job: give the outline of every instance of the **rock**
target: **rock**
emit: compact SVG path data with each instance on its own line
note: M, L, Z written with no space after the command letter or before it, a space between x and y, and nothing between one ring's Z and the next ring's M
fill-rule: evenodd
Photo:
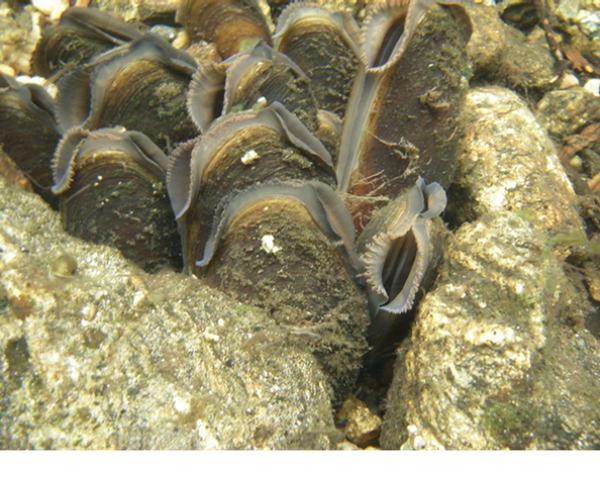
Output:
M561 166L552 143L523 100L509 90L493 87L470 90L465 101L465 127L458 175L449 195L449 218L458 229L449 243L447 258L434 289L425 296L418 309L408 348L399 352L381 436L382 448L474 449L523 448L600 448L600 428L597 416L600 412L600 345L586 327L586 319L598 310L589 300L579 274L566 273L565 257L580 254L589 246L577 208L579 202Z
M467 4L467 10L473 25L473 31L467 47L469 58L473 64L473 72L477 75L488 74L497 75L499 65L498 62L502 55L506 41L505 24L500 17L494 8L479 4Z
M537 106L539 122L551 135L559 139L564 139L577 133L585 127L589 125L600 121L600 97L581 87L572 87L567 89L553 91L546 93Z
M523 34L515 28L506 25L506 44L502 56L502 64L500 72L502 78L507 87L519 90L534 89L548 91L558 78L559 74L555 71L555 61L546 44L528 42Z
M84 243L63 233L57 214L51 211L39 197L0 181L0 449L151 449L334 448L330 435L336 435L326 381L303 339L279 327L260 310L240 304L205 286L195 279L168 271L150 277L125 260L116 249ZM49 273L54 261L63 254L75 256L77 268L69 278Z
M555 7L554 12L558 20L561 24L561 30L568 34L569 44L575 49L596 65L600 64L600 3L596 0L561 0L555 2Z
M360 447L366 447L377 442L380 433L381 419L378 415L371 411L365 403L357 398L352 397L345 400L337 416L338 425L343 425L345 435L348 440Z
M26 6L19 12L14 12L7 2L0 2L0 64L14 70L15 74L29 74L29 61L35 45L41 34L39 26L40 13L32 6Z
M486 212L502 210L508 210L530 220L548 233L548 238L562 231L583 233L582 223L577 212L577 197L561 165L554 146L529 109L526 102L509 90L497 86L470 90L465 100L464 115L464 134L459 158L460 164L450 198L447 214L455 226L474 221Z
M556 79L557 75L553 58L545 42L541 43L535 43L527 41L524 34L504 22L494 8L481 4L472 4L468 3L467 10L473 24L473 33L467 48L470 59L473 65L474 79L486 81L505 85L511 88L522 90L532 89L539 90L547 90Z
M551 449L600 448L600 429L597 416L600 412L600 348L597 340L582 326L581 309L586 307L577 289L565 274L560 259L543 247L544 234L527 221L507 210L484 214L477 222L466 224L457 231L448 251L448 265L440 276L436 288L422 299L412 333L412 348L397 360L395 376L390 391L381 440L382 448L471 449Z

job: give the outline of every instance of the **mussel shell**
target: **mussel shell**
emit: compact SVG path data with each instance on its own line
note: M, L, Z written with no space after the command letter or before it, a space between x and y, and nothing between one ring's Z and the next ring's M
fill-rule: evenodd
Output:
M367 365L373 365L382 354L391 352L396 346L400 335L407 322L406 314L413 308L416 301L433 282L441 259L445 230L443 224L438 215L446 208L446 194L438 183L427 184L420 178L414 187L400 195L386 206L378 211L357 240L357 251L365 266L366 287L371 317L371 323L366 336L372 348L365 360Z
M219 241L215 241L214 253L201 274L212 284L240 295L247 295L251 302L260 291L260 282L276 281L293 296L292 302L281 303L310 313L313 320L322 320L330 309L335 307L339 291L333 283L340 279L348 282L349 294L354 294L356 288L338 251L339 246L346 248L337 235L333 241L321 228L326 215L311 214L312 202L300 194L303 189L317 198L313 192L315 186L333 191L324 184L308 183L303 186L269 185L239 195L231 201L230 211L219 230ZM263 249L263 236L274 236L274 250ZM348 241L348 251L354 252L354 241ZM331 287L329 293L319 293L318 289L327 289L327 282ZM267 291L273 287L271 282L262 291ZM288 275L281 275L282 267ZM347 222L351 224L348 214Z
M428 226L428 222L438 217L445 208L447 203L445 191L438 183L427 184L420 177L415 186L401 194L388 205L377 212L360 236L357 242L357 251L365 263L367 284L370 301L371 313L373 317L381 310L394 314L402 314L412 307L420 284L432 261L432 243Z
M203 274L205 282L246 303L266 309L275 320L288 327L298 337L313 344L312 350L332 387L335 400L342 400L353 388L361 363L362 356L366 351L366 342L363 335L368 323L364 299L338 252L341 242L329 238L321 229L305 202L292 195L284 196L280 194L262 196L257 193L240 194L254 199L236 206L211 261L207 265ZM312 186L306 184L298 189L312 190ZM334 191L327 186L321 185L334 196ZM346 212L347 221L351 226L351 220ZM236 205L240 198L231 202Z
M61 128L65 131L74 126L82 126L89 129L107 128L119 125L131 130L141 131L168 153L178 143L189 139L196 135L195 127L187 114L186 103L186 93L196 62L188 55L171 47L165 39L153 34L149 34L129 45L101 55L89 64L78 68L67 74L58 81L57 114Z
M146 31L145 27L131 25L107 13L91 8L71 7L63 13L58 24L47 30L37 44L32 56L31 65L33 73L46 78L66 66L72 67L89 61L92 57L116 46L141 37Z
M220 56L225 59L237 53L249 41L256 39L261 39L270 44L271 40L269 21L255 0L183 0L181 4L176 19L185 26L190 39L194 42L201 40L215 43Z
M220 64L208 64L199 67L193 78L188 95L188 109L200 131L205 131L214 119L230 112L246 110L262 107L276 101L281 103L301 120L311 132L316 132L318 108L310 81L301 69L287 56L276 51L261 41L253 49L231 57Z
M216 211L233 195L257 184L277 181L318 180L331 184L335 183L335 174L332 167L331 158L324 147L302 124L299 120L279 103L275 103L260 112L235 113L219 118L204 135L179 147L172 155L168 178L168 188L174 212L180 222L184 239L186 265L200 259L210 232Z
M185 102L185 96L190 78L184 74L173 72L156 62L140 59L130 64L114 75L106 88L105 103L94 125L94 129L121 125L128 129L141 131L149 137L167 153L178 143L189 139L196 135L196 131L187 113Z
M54 119L52 108L52 100L42 87L35 85L22 85L2 74L0 78L0 144L5 153L11 158L32 184L35 191L39 194L53 207L57 208L57 198L50 190L53 183L50 165L56 146L60 138L60 132Z
M279 18L274 38L275 49L286 54L300 66L310 80L320 109L335 113L343 118L353 81L356 75L359 61L358 34L358 25L349 12L331 12L324 7L304 2L298 2L287 7Z
M167 195L165 181L166 156L144 136L137 132L122 132L114 130L100 130L93 133L76 127L65 136L58 147L55 162L55 190L60 193L60 212L63 225L68 232L87 241L116 247L126 256L148 272L164 266L181 269L181 248L177 226Z
M313 93L310 80L305 76L296 72L293 68L285 64L270 61L257 63L241 77L236 90L229 104L231 111L251 109L256 103L260 97L264 97L267 103L280 102L290 111L295 114L313 134L317 128L317 115L318 109L317 102Z
M457 141L452 139L460 135L460 111L470 71L465 48L470 35L468 20L451 9L434 3L420 15L420 23L411 20L407 14L406 24L416 26L410 37L399 36L398 41L383 39L389 46L403 48L400 53L386 49L365 58L370 66L363 66L356 80L348 110L337 161L338 181L341 190L363 196L373 191L391 198L414 183L420 175L428 182L436 181L446 188L451 181L457 164Z

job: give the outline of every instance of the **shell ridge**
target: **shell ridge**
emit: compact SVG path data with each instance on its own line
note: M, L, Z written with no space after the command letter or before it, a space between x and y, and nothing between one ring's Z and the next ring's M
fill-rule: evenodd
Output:
M99 38L119 45L131 40L139 38L143 34L134 26L116 17L94 8L74 7L69 7L62 15L59 25L64 24L74 24Z
M51 118L52 124L56 129L55 117L54 119L55 113L54 109L55 107L54 101L50 95L42 86L35 84L27 84L15 90L24 97L23 101L34 107L39 111L42 111L46 115ZM26 90L27 95L24 94Z
M89 64L78 68L76 68L64 75L57 81L58 93L55 103L56 120L62 133L66 133L72 127L82 125L89 116L91 100L90 91L90 85L92 68Z
M362 264L355 252L355 241L356 231L350 214L333 189L324 183L312 181L306 183L312 185L315 190L319 201L323 207L328 224L338 237L337 245L341 247L337 250L341 255L344 262L349 262L345 265L347 266L350 274L355 276L363 272Z
M130 131L125 134L136 148L143 161L152 165L152 167L156 172L157 178L165 177L168 167L168 158L160 148L144 133L137 131Z
M226 77L225 68L222 63L216 64L210 63L198 67L191 80L186 101L188 113L200 131L205 132L215 118L214 113L218 94L224 90Z
M51 189L53 193L59 194L67 190L71 183L74 175L73 163L83 142L90 136L91 132L81 127L73 127L64 135L57 146L51 165L53 175L54 185Z
M435 182L431 184L424 186L423 193L425 200L425 210L421 213L421 217L429 219L440 215L446 207L447 203L447 196L445 191L439 183Z
M418 183L408 191L407 196L405 209L400 216L396 218L392 225L387 231L392 239L398 238L404 236L411 228L414 225L415 221L421 214L426 207L424 194L421 185Z
M179 145L170 156L166 179L168 194L175 217L179 220L188 210L197 189L197 174L195 177L192 172L192 153L198 139L196 138L187 141Z
M389 298L382 279L383 269L387 255L391 247L392 240L387 233L383 232L374 236L371 242L366 247L367 251L363 256L367 283L371 286L372 290L379 295L384 297L386 302Z
M271 110L285 131L285 135L292 144L301 149L313 155L319 157L331 170L331 172L335 177L335 173L331 156L320 140L312 134L304 124L280 102L275 101L262 111Z
M369 116L369 110L372 102L375 97L380 78L380 74L367 74L363 65L359 63L359 67L348 103L343 123L342 133L335 167L338 187L341 192L347 192L350 186L350 181L352 174L358 167L358 160L362 133Z

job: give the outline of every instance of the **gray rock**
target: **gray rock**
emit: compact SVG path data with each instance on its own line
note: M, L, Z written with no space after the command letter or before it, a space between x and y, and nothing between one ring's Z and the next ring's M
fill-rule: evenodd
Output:
M476 220L479 216L491 211L510 210L538 225L551 236L562 231L578 231L583 234L583 227L577 211L577 197L562 167L553 145L546 132L537 122L524 100L509 90L497 86L470 90L465 100L464 117L464 134L459 158L460 164L453 188L454 192L448 212L456 226Z
M539 90L547 90L556 79L555 62L545 42L541 43L529 42L520 31L506 24L500 17L496 9L482 4L472 4L468 3L467 9L473 25L473 33L467 48L469 57L473 64L474 78L505 85L511 88L522 90L532 89Z
M539 122L552 135L558 139L564 139L581 131L584 127L600 121L600 97L579 86L575 86L567 89L552 91L545 94L538 104L537 109Z
M577 200L547 135L523 101L508 89L492 88L470 90L465 103L465 131L460 169L454 190L450 194L451 216L460 226L449 244L447 259L434 288L419 305L408 348L399 352L380 441L385 448L481 449L500 448L600 448L600 345L585 327L586 315L592 311L579 276L566 273L564 259L587 242L577 211Z
M57 216L36 196L0 182L0 448L7 449L126 449L334 448L339 433L334 429L328 386L302 336L281 329L260 310L240 304L186 276L166 271L150 277L125 260L117 250L85 243L64 233ZM75 258L78 267L70 277L60 277L50 272L65 254Z

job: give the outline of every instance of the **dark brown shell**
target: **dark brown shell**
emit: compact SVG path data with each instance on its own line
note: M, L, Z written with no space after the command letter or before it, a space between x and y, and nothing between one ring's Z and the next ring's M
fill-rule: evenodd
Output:
M118 125L144 133L167 153L178 143L189 139L196 135L196 130L187 113L185 97L191 77L196 67L195 61L185 52L174 49L163 38L153 34L149 34L131 44L101 55L87 65L76 68L58 81L57 114L61 128L65 131L74 126L82 126L88 129L106 128Z
M313 343L312 350L332 387L337 399L343 399L353 387L361 365L360 358L366 351L366 342L363 334L369 322L361 290L355 283L346 263L340 252L348 241L353 253L352 235L340 237L335 231L333 239L325 232L333 232L331 226L323 231L321 227L329 224L328 219L336 217L331 213L315 214L331 201L326 198L332 197L338 201L333 203L343 212L343 206L329 185L307 182L298 187L286 186L261 186L232 200L228 207L232 213L222 230L220 240L203 275L205 282L248 304L269 310L272 317L284 326L288 325L292 335ZM351 228L352 224L349 214L345 212L346 222ZM305 191L309 196L305 197L298 191ZM321 190L326 191L321 199Z
M193 271L191 262L201 260L211 229L216 212L235 194L257 184L277 181L318 180L333 184L335 176L330 157L326 149L302 124L297 118L277 102L262 111L229 114L217 120L205 134L179 147L172 155L168 178L168 187L173 209L180 223L184 241L184 257L187 268Z
M325 7L307 2L298 2L287 7L279 18L274 38L275 49L288 55L306 74L310 80L320 109L335 113L343 119L346 107L359 62L358 34L359 30L358 25L349 12L332 12Z
M300 68L288 57L274 50L263 42L259 42L253 49L234 56L219 64L209 64L199 67L193 78L188 95L188 107L190 114L201 131L206 130L212 121L219 116L231 112L263 107L276 101L281 103L301 120L311 132L315 132L317 128L318 105L313 92L311 82Z
M14 162L30 181L35 191L54 207L57 208L57 197L49 190L53 184L50 164L57 144L60 138L60 132L55 121L52 108L53 104L52 99L43 88L37 85L21 85L12 78L0 74L0 144L3 150Z
M112 48L138 38L142 36L147 29L142 26L133 26L105 12L90 8L71 7L63 13L58 24L47 30L37 44L32 56L31 65L33 73L47 78L66 66L70 67L87 62L94 56Z
M60 196L60 212L63 225L68 232L87 241L116 247L126 256L148 272L165 266L181 269L181 247L177 226L167 195L165 181L166 156L145 136L138 132L127 132L111 129L104 129L91 132L75 126L60 142L54 161L55 190Z
M414 31L407 36L387 37L382 34L382 42L393 48L367 51L353 90L337 160L338 183L341 190L363 196L372 192L392 198L413 184L420 175L428 182L437 181L445 188L450 184L457 162L456 141L451 140L459 134L459 114L469 75L469 66L465 50L471 27L467 20L450 8L433 3L429 8L406 20L407 26L414 26ZM399 9L400 19L408 14L405 5ZM392 28L402 27L402 23L392 23ZM368 21L362 32L370 32Z
M260 38L270 44L271 40L269 21L256 2L252 0L183 0L177 15L177 21L184 25L191 40L195 42L201 40L215 43L220 56L225 59L235 54L243 48L244 44Z

